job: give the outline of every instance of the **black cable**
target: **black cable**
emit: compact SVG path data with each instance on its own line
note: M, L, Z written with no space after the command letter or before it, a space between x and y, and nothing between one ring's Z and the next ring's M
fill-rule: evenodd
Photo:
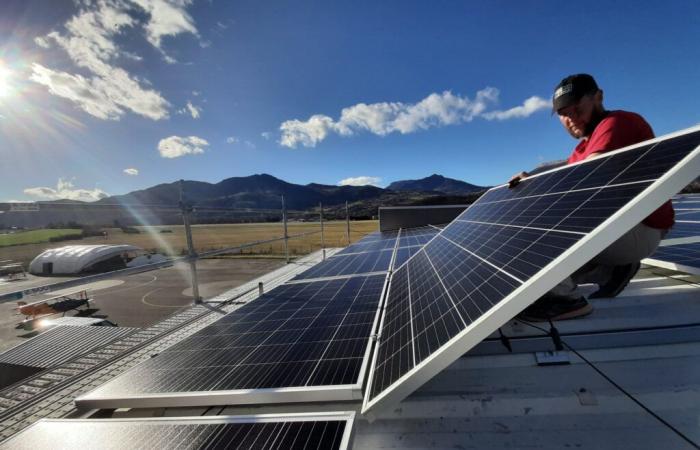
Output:
M560 343L570 351L572 352L587 364L602 377L641 408L695 448L700 450L700 445L696 443L680 431L645 405L612 379L594 364L567 343L561 339L558 332L551 321L552 331L550 332L543 328L521 319L517 320L533 328L540 330Z

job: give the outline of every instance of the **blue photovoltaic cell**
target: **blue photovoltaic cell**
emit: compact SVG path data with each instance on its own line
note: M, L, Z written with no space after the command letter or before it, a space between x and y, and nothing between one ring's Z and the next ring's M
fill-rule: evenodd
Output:
M394 236L393 238L369 241L370 242L358 242L351 245L336 254L337 255L347 254L351 253L370 252L393 249L396 243L396 237Z
M695 243L664 246L660 246L650 258L656 260L668 262L680 265L692 267L700 270L700 242Z
M421 245L424 245L437 234L440 230L433 227L422 227L405 230L402 229L399 241L399 248Z
M334 256L312 267L296 277L294 279L308 279L368 273L381 272L389 270L389 266L393 255L393 248L387 250Z
M688 133L584 162L524 180L516 188L499 187L488 191L429 243L392 274L367 400L371 408L378 396L402 383L399 379L448 343L453 338L483 316L490 313L512 292L525 284L548 265L628 203L697 148L700 141L700 130ZM587 261L570 261L567 265L572 272ZM552 287L560 280L547 280ZM646 205L650 211L661 205ZM427 370L423 364L418 370ZM481 331L493 332L495 328Z
M404 263L412 256L418 252L424 245L417 245L419 246L397 248L396 255L394 263L393 270L395 270L401 266Z
M700 222L700 210L688 210L676 209L675 214L677 220L690 221L696 221Z
M664 238L665 239L687 238L688 237L700 236L700 222L687 222L676 220L675 224Z
M161 394L265 389L287 387L306 387L360 384L359 376L377 312L385 279L384 275L282 285L234 311L149 360L118 377L89 394L90 399L119 398Z

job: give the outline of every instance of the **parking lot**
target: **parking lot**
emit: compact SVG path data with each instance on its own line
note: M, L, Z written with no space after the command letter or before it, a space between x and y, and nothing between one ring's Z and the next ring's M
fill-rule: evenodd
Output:
M91 300L89 309L82 308L78 311L71 311L67 315L81 315L104 318L120 326L137 327L147 326L191 305L193 301L191 285L189 279L189 265L179 264L172 267L118 278L101 280L81 287L88 290ZM272 258L234 258L201 260L197 264L200 295L206 299L231 289L284 265L284 260ZM0 352L10 348L36 334L16 327L23 318L16 310L17 306L16 302L0 302ZM60 281L70 278L47 278L30 276L25 280L0 283L0 293L4 293ZM36 301L74 291L81 288L70 288L65 292L59 291L24 299L29 302Z

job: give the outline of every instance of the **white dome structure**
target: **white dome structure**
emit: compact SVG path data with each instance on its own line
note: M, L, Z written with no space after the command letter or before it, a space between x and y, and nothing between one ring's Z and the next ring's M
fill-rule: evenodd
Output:
M138 246L125 245L72 245L46 250L32 260L29 266L29 273L36 275L72 275L84 272L99 272L126 267L126 263L138 254L144 252Z

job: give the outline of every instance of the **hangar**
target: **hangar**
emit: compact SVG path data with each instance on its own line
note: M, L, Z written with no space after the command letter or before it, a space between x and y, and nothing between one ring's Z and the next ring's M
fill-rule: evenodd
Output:
M47 249L31 261L29 268L29 272L34 275L66 275L101 272L125 268L127 263L143 251L140 247L123 244L121 245L70 245L58 248Z

